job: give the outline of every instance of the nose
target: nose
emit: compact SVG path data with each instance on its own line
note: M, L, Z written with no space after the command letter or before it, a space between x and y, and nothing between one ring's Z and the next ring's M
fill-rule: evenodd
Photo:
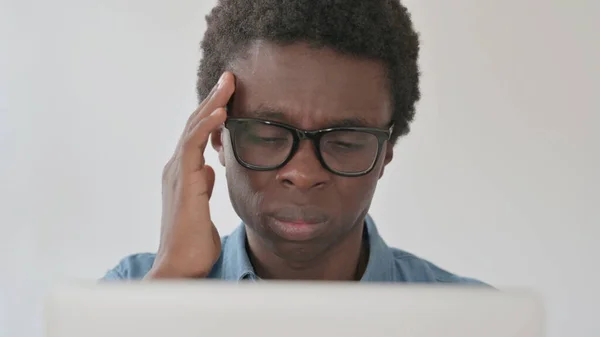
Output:
M297 151L286 165L278 170L277 175L277 180L286 187L295 188L302 191L308 191L314 189L319 189L324 187L330 182L330 174L321 164L316 155L315 148L311 141L307 140L302 140L299 144Z

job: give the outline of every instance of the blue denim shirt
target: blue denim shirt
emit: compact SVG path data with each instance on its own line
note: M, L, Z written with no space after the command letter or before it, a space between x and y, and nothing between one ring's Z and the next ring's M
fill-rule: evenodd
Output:
M370 255L366 269L361 280L363 282L408 282L431 283L450 283L476 285L488 285L475 279L459 276L442 269L431 263L407 252L388 246L380 236L372 218L367 215L365 223ZM233 281L248 280L257 280L258 278L249 259L245 246L246 236L245 227L242 223L231 235L222 238L222 253L207 278ZM142 279L153 265L155 254L147 253L140 253L126 257L114 268L106 273L103 280L131 280Z

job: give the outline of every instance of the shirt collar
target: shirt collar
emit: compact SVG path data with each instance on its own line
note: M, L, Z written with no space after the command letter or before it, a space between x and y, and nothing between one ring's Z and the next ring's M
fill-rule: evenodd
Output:
M380 236L377 230L375 223L369 214L365 219L365 227L368 238L369 248L369 257L367 267L361 279L362 282L384 282L393 280L393 255L391 250ZM246 234L245 225L242 223L235 231L230 234L224 244L223 251L223 274L225 279L234 281L249 280L255 280L259 277L257 277L249 259L246 248Z
M365 219L365 228L368 236L369 248L369 257L367 267L361 279L361 282L386 282L394 280L394 272L393 267L394 259L392 251L379 234L375 223L371 216L367 215Z
M255 279L256 275L249 258L246 249L246 234L245 225L242 223L236 230L229 235L223 246L223 275L226 280L237 281L248 279Z

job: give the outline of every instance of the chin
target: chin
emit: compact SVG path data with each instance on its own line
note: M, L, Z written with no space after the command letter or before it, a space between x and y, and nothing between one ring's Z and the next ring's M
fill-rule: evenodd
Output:
M273 253L280 258L288 263L296 263L300 266L305 263L315 260L322 256L329 250L329 246L322 242L292 242L279 239L279 240L270 242L270 248Z

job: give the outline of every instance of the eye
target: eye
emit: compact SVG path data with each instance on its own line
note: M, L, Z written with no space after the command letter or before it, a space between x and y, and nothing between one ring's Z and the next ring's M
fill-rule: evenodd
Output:
M275 145L284 144L289 140L285 137L269 136L262 136L257 134L251 133L246 136L247 140L255 144L273 144Z
M322 140L322 145L330 151L336 151L341 153L369 151L377 144L377 139L372 134L356 131L336 131L327 134Z
M276 137L264 137L254 136L254 139L257 141L265 142L270 143L274 143L279 142L286 141L286 138Z
M336 147L349 150L359 149L365 145L357 143L353 143L338 141L331 141L327 143L330 144Z

